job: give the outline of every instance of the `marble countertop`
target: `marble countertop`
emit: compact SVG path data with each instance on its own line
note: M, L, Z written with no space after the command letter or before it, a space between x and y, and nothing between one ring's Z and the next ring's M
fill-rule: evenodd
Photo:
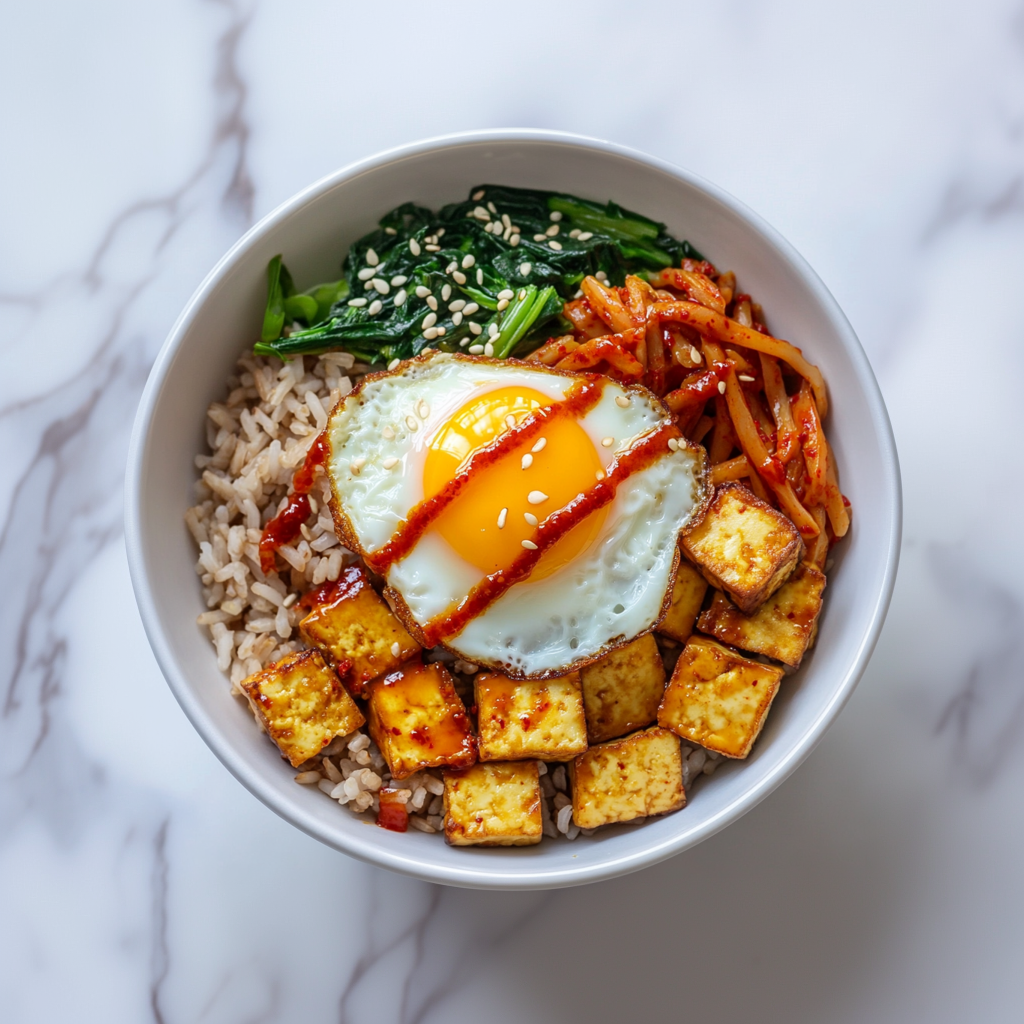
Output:
M101 0L85 5L62 2L6 6L0 174L0 515L0 772L0 1019L12 1022L504 1022L684 1019L870 1022L1019 1021L1024 996L1024 810L1024 567L1016 535L1024 476L1018 451L1024 257L1024 7L1003 1L822 5L809 0L665 6L642 13L609 3L372 6L233 0ZM491 894L434 887L360 865L304 836L257 802L214 759L177 707L146 644L129 583L122 537L122 486L128 434L147 371L176 314L214 262L251 223L318 176L385 147L447 131L511 125L568 129L629 144L703 173L761 212L810 260L846 310L874 364L893 419L904 473L906 520L901 571L885 631L859 690L818 749L788 782L736 825L673 861L612 883L546 894Z

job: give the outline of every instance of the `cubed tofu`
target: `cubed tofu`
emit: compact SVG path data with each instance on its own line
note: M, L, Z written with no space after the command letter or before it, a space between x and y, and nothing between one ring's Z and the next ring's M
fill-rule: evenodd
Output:
M318 651L306 650L285 658L242 681L240 685L258 719L289 762L296 767L318 754L337 736L350 734L364 724L365 718L334 672Z
M371 682L366 688L368 702L367 711L370 735L379 747L394 778L402 779L423 768L440 766L465 767L473 765L477 759L476 746L464 705L455 690L451 676L440 663L424 664L417 660Z
M580 670L589 743L597 743L624 735L654 722L665 687L665 667L653 635L646 634Z
M573 821L581 828L590 828L673 811L685 805L680 744L678 737L668 730L653 727L618 740L597 745L575 758L570 767L572 790Z
M712 640L695 636L690 639L679 658L658 713L659 725L704 748L732 758L746 758L761 730L783 675L783 669L750 660Z
M588 744L580 675L575 672L565 676L546 680L514 681L501 674L478 673L474 681L475 702L477 707L480 761L511 761L531 758L565 761L587 749Z
M317 607L300 622L300 632L310 645L323 649L338 666L350 665L347 681L354 693L361 694L364 684L370 680L395 669L418 654L421 649L387 605L372 588L365 570L358 566L351 566L343 571L329 603Z
M825 575L808 563L802 563L789 579L751 616L744 615L722 592L716 592L710 608L700 616L698 628L724 642L748 651L776 659L794 668L799 666L814 637L826 581Z
M798 530L788 518L757 497L741 483L726 483L718 487L712 503L700 524L682 538L681 545L684 553L714 587L726 592L744 613L751 614L784 583L803 557L804 545Z
M695 567L685 560L681 560L679 566L669 609L656 631L683 644L691 635L708 587L708 583Z
M542 808L538 761L519 761L509 763L483 762L465 770L445 770L444 775L444 831L447 842L456 846L519 846L540 843L542 836Z

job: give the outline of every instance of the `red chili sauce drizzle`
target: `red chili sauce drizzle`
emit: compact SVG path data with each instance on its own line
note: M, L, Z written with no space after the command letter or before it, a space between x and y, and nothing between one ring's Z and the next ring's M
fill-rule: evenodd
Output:
M276 570L275 552L282 545L290 542L300 535L302 525L310 515L311 509L308 495L313 485L316 467L325 463L329 450L326 429L315 440L308 451L303 464L296 472L293 479L293 492L285 508L265 525L259 544L261 570L267 575Z
M591 409L600 399L604 386L604 379L599 375L589 375L570 389L562 402L532 412L518 424L501 435L489 444L474 451L457 473L438 493L416 505L388 543L364 558L378 574L385 575L390 566L408 555L434 521L458 496L478 471L493 464L539 433L556 419L570 416L579 417Z
M377 825L389 830L399 832L407 832L409 816L405 804L400 798L397 790L387 789L380 789L379 794L379 809L376 821Z
M664 454L669 438L681 438L680 430L672 423L664 423L641 440L614 462L606 478L540 523L535 537L536 549L523 551L509 567L485 577L454 609L435 618L423 627L424 646L431 647L460 633L468 624L516 583L528 577L544 552L588 516L611 501L615 496L618 486L632 475L647 467Z

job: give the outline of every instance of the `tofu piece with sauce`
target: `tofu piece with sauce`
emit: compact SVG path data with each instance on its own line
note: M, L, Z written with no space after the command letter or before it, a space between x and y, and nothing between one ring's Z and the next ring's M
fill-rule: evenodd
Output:
M665 688L665 667L653 635L645 634L628 644L613 651L580 671L589 743L597 743L618 737L653 723Z
M538 844L542 837L542 813L540 781L538 762L532 760L509 762L483 762L464 770L444 770L444 832L447 843L456 846L518 846Z
M323 650L340 666L347 662L351 665L347 679L355 695L361 695L366 682L385 673L391 672L420 653L421 649L384 601L372 587L365 569L359 566L350 566L343 571L328 603L318 606L300 622L300 632L307 643Z
M335 673L317 650L306 650L285 658L250 676L241 682L240 687L260 723L293 767L297 767L321 752L337 736L350 734L365 723L364 716Z
M826 581L824 574L808 563L802 563L789 579L751 616L744 615L722 592L716 592L711 605L700 617L698 624L700 631L743 650L773 658L793 668L799 666L815 635Z
M455 690L451 676L440 663L424 664L417 660L372 681L366 688L369 732L385 759L394 778L400 780L423 768L443 766L468 767L477 761L476 745L464 705Z
M652 727L623 738L593 746L585 753L577 756L570 766L573 818L576 825L587 829L673 811L685 805L680 742L673 732L657 727Z
M687 643L677 663L658 712L658 723L684 739L731 758L746 758L762 728L784 673L781 668L750 660L711 639L694 636Z
M684 644L692 633L708 588L708 582L688 560L681 559L674 586L669 610L655 631Z
M565 761L587 749L588 742L580 676L577 671L564 676L545 680L514 681L501 674L479 673L474 678L474 697L477 708L479 755L480 761L510 761L534 758L542 760Z
M783 584L803 558L804 545L798 530L788 518L757 497L743 485L733 482L720 485L703 520L680 541L683 552L713 586L727 593L741 611L750 615Z

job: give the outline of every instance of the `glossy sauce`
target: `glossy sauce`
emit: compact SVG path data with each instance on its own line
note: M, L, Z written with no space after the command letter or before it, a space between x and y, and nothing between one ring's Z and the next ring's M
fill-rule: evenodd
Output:
M380 789L379 794L379 809L376 821L376 825L392 831L401 832L407 831L409 817L405 803L398 795L398 791L391 789Z

